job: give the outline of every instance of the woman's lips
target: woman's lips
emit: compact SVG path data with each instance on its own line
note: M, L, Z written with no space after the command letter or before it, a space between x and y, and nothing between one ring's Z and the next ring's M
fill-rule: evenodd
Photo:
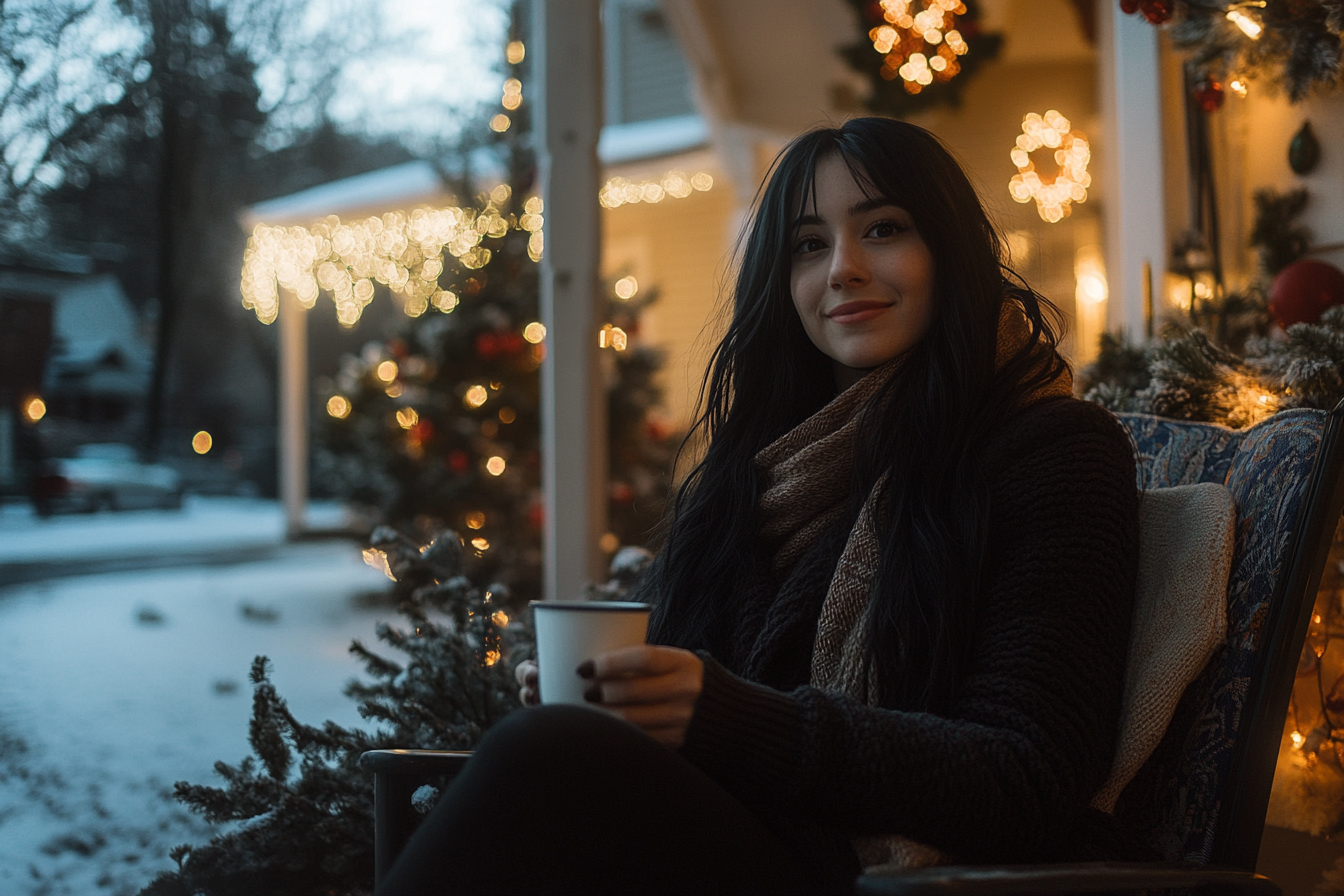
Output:
M842 324L850 324L864 322L877 316L890 307L889 303L873 301L855 301L842 304L831 310L826 316L832 322Z

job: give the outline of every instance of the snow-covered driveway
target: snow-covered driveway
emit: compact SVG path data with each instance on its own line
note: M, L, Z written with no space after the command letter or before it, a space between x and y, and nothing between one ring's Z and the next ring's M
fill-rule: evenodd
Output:
M0 589L0 894L61 894L134 893L160 869L170 866L166 850L179 842L200 840L206 829L164 795L175 780L218 783L211 765L218 759L234 764L247 754L246 732L251 700L246 674L254 654L266 654L273 660L275 685L302 721L359 724L353 702L341 695L343 684L361 671L345 650L354 636L372 643L374 622L394 614L360 596L385 591L386 578L364 566L354 543L331 541L277 547L269 559L245 564L122 572L33 582ZM116 541L112 515L94 520L106 541Z

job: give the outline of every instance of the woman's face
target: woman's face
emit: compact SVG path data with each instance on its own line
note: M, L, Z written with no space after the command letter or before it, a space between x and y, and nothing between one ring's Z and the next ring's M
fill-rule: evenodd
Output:
M810 204L800 209L792 241L791 296L805 330L814 345L834 362L837 383L843 390L864 374L911 348L928 330L932 316L933 259L908 212L879 197L869 198L854 179L838 153L831 153L820 161L815 173L815 209Z

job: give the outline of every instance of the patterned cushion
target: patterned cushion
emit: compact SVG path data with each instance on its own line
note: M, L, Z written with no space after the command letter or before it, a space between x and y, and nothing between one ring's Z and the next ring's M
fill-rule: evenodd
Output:
M1146 831L1152 845L1169 860L1209 862L1219 810L1219 785L1229 774L1232 741L1241 713L1271 594L1280 572L1286 568L1286 547L1324 430L1326 413L1313 410L1286 411L1246 430L1132 414L1118 415L1135 441L1140 489L1204 482L1223 483L1232 493L1237 510L1236 545L1229 583L1228 636L1203 673L1185 692L1164 738L1150 760L1121 795L1116 813L1137 830Z

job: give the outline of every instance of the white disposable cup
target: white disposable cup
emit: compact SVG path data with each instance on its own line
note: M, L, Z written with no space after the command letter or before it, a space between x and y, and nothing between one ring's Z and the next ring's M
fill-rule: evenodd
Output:
M576 674L579 665L599 654L624 647L645 643L650 604L619 601L532 601L539 673L540 699L543 704L587 704L583 695L589 683Z

